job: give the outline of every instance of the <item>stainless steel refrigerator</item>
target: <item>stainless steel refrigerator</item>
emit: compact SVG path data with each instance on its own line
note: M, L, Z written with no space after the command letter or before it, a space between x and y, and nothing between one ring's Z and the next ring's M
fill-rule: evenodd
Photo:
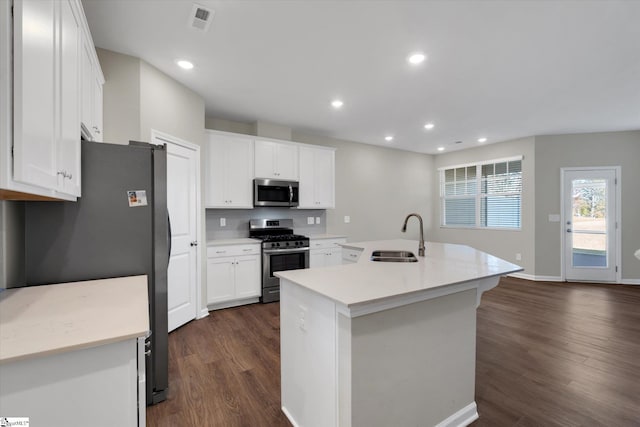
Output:
M146 369L148 405L165 400L168 386L167 272L170 244L170 226L168 218L166 172L167 159L165 147L136 142L125 145L87 142L82 141L82 195L77 202L28 202L25 208L25 257L27 285L47 284L147 274L148 278L150 326L151 330L147 345Z

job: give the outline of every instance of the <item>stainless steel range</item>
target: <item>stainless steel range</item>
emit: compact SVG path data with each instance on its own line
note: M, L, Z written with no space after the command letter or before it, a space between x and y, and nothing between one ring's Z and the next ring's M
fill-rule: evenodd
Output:
M309 268L309 237L293 234L293 219L255 219L250 221L250 237L262 239L262 296L261 300L263 303L279 301L280 297L279 278L274 276L274 272L289 270Z

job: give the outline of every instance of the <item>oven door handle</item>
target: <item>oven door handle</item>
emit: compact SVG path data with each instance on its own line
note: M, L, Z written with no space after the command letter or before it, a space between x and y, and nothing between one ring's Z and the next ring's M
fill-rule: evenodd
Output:
M291 253L309 251L309 247L303 247L301 248L281 249L263 249L263 253L266 254L278 254Z

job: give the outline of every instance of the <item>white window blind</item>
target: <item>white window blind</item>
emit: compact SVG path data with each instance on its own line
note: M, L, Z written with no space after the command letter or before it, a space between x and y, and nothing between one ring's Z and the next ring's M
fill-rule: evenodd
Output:
M445 226L460 227L493 228L500 228L521 229L522 158L517 158L495 160L488 162L444 168L440 170L441 198L441 224Z

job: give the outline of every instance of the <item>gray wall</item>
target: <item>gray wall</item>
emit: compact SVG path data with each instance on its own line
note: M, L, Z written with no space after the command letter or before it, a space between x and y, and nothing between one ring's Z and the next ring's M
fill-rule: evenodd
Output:
M25 265L24 202L10 201L0 201L0 288L8 288L22 286L25 282Z
M144 61L133 57L101 49L97 49L106 82L104 88L104 126L105 142L114 143L126 143L130 140L151 141L151 129L162 132L202 147L204 139L204 101L202 97ZM198 259L202 280L202 309L206 308L206 297L204 293L206 278L206 264L202 245ZM199 241L206 242L205 213L202 207ZM200 157L201 165L201 191L204 191L204 155L201 149Z
M204 140L204 99L198 94L174 80L156 68L144 61L140 61L140 129L142 141L151 141L151 128L201 146Z
M141 60L138 58L98 48L96 50L105 79L105 83L103 87L103 140L110 143L127 144L129 140L142 140L141 132L140 77Z
M560 168L565 167L592 166L621 166L622 210L621 214L622 254L621 266L623 279L640 280L640 262L632 255L640 246L640 191L638 187L640 180L640 131L622 132L537 136L536 141L536 212L536 274L546 276L561 276L561 239L563 235L560 223L549 223L548 214L560 214L561 207Z
M521 266L525 269L524 274L535 275L536 267L535 249L536 235L535 212L535 189L537 185L535 178L535 139L531 137L512 141L492 144L454 152L437 155L434 161L436 172L434 172L432 200L433 228L432 238L436 241L465 244L494 255ZM523 155L522 229L518 231L499 230L446 228L440 226L439 179L437 172L438 168L481 161L510 157L519 155ZM522 261L516 261L515 254L519 252L522 256Z

